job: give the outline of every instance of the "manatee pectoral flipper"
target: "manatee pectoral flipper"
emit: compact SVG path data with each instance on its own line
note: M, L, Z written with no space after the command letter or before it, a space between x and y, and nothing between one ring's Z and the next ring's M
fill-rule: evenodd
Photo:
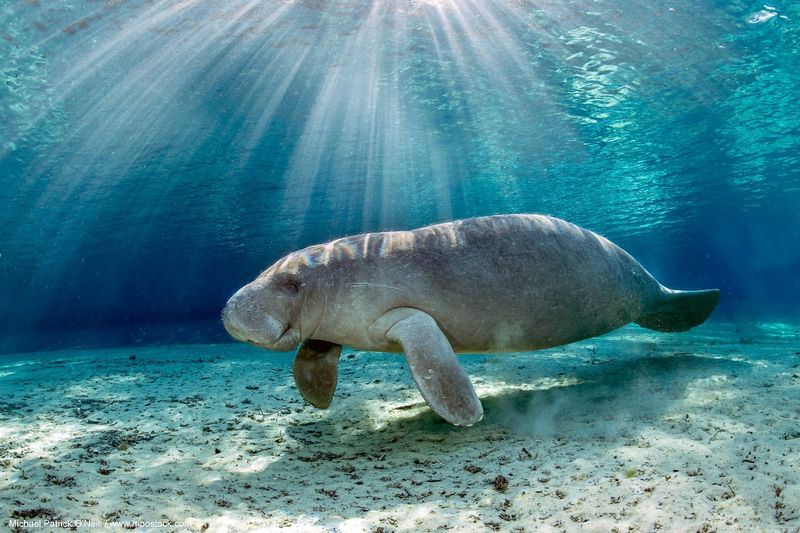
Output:
M686 331L704 322L715 308L720 298L720 291L716 289L692 291L679 291L664 288L664 299L645 315L635 321L638 325L651 329L664 332L675 332Z
M338 382L338 364L342 345L319 340L308 339L302 344L296 355L293 366L293 371L295 382L303 398L314 406L320 409L326 409L331 403Z
M429 315L416 309L405 308L389 311L397 316L406 316L395 323L386 333L386 339L400 344L404 352L415 382L421 394L431 409L447 421L455 425L468 426L479 422L483 415L482 406L468 376L458 363L457 358L448 340L434 319Z

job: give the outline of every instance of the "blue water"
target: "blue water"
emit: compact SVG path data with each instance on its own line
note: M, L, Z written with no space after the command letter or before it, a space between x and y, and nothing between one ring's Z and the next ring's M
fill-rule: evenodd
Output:
M42 2L0 0L0 350L7 352L86 345L224 340L219 313L228 296L280 256L299 247L356 232L408 228L448 219L507 212L539 212L561 217L603 234L630 252L664 284L681 289L720 287L724 294L714 320L800 320L800 69L800 5L792 2L688 1L382 0Z

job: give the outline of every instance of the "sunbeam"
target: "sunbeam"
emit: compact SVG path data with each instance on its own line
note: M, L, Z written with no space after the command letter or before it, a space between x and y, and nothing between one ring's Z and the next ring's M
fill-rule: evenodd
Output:
M751 140L735 136L742 120L769 129L760 117L774 115L780 107L763 105L754 112L716 114L719 125L690 119L726 106L731 95L752 93L753 70L744 62L728 65L746 48L736 35L751 18L735 18L721 8L685 3L673 7L636 0L622 6L588 0L566 3L553 0L347 0L128 1L76 4L11 1L0 8L5 30L0 31L0 117L6 126L0 133L0 161L10 170L2 193L10 207L0 215L10 243L17 243L25 281L14 284L15 299L36 302L41 287L69 286L79 279L96 280L109 308L123 310L120 294L142 282L138 274L111 281L96 273L104 266L114 271L114 257L160 255L148 243L164 241L169 254L213 247L231 251L253 247L252 268L279 253L325 238L358 231L410 227L426 222L496 212L546 211L607 231L643 232L679 221L669 200L679 198L700 214L712 201L703 184L687 183L696 163L695 140L726 132L713 146L719 155L749 151L752 156L736 162L732 186L767 192L776 186L761 177L774 160L755 153L767 146L792 147L793 122L787 122L782 134ZM793 90L791 84L773 75L775 97ZM51 308L69 307L70 297L50 294ZM190 228L189 236L165 229L178 221ZM783 12L758 26L787 22ZM63 257L71 258L71 268L54 268ZM132 229L123 240L115 237L118 228Z

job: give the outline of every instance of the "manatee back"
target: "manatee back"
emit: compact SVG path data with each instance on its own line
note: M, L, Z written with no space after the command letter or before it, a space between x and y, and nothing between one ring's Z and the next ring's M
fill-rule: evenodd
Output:
M326 286L327 309L341 309L337 327L343 339L360 338L363 329L387 310L399 307L413 307L433 316L457 352L528 350L558 345L603 333L632 321L662 297L661 286L627 253L599 235L562 220L539 215L503 215L454 221L413 230L365 234L344 238L297 252L292 263L315 270L317 278Z
M436 318L459 351L492 351L533 349L557 345L597 335L630 322L661 297L661 286L635 259L605 238L565 221L540 215L504 215L463 220L415 230L415 248L397 256L399 262L414 269L415 286L425 289L417 292L411 305L427 312Z

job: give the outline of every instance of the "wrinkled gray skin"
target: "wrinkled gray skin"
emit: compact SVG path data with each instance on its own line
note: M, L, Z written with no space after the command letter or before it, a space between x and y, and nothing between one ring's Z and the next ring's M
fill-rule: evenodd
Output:
M281 259L230 298L223 313L225 328L235 338L270 350L287 351L300 347L294 366L295 380L304 398L321 409L329 405L336 386L339 354L343 344L359 350L404 352L418 388L432 409L454 425L470 425L480 420L483 412L470 380L458 364L455 352L495 352L533 350L566 344L607 332L632 321L660 331L683 331L703 322L719 300L719 291L673 291L660 285L635 259L606 239L563 220L537 215L501 215L443 223L414 230L356 235L300 250Z

